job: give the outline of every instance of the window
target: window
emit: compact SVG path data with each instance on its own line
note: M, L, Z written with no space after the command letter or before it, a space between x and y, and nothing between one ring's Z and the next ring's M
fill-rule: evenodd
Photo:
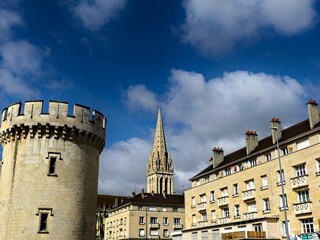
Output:
M288 154L289 153L287 145L285 148L284 146L281 150L283 156Z
M270 202L269 198L265 198L264 200L263 198L263 212L265 213L266 212L270 212L271 210L270 206Z
M157 223L158 223L158 218L156 217L150 217L150 223L154 224Z
M144 218L145 217L141 216L139 218L139 224L144 224Z
M302 141L301 141L297 143L297 150L300 150L310 146L309 140L307 139Z
M192 235L192 240L198 240L198 233L197 232L193 232Z
M206 194L202 194L201 196L200 194L200 202L202 203L206 203Z
M234 216L236 217L240 217L240 206L239 205L235 205L234 208Z
M200 181L198 179L196 182L196 186L199 186L200 185Z
M301 221L303 232L304 233L313 233L314 231L314 226L313 219L311 218L307 218L309 219L302 219Z
M38 233L49 233L48 230L48 216L51 215L52 217L52 209L50 208L46 208L44 209L38 209L37 215L39 216L39 224Z
M206 212L202 212L204 213L201 213L201 221L207 221L207 216Z
M225 172L225 176L231 175L231 170L232 169L228 168L224 170Z
M297 177L306 175L306 164L299 164L301 165L294 166L295 172L295 176Z
M173 207L172 210L174 212L178 212L179 208L177 207Z
M284 206L283 201L285 202L286 209L288 207L287 198L286 194L285 193L283 198L283 195L280 195L280 210L283 210Z
M162 212L166 212L167 210L164 206L162 209Z
M192 197L191 200L191 206L195 206L196 205L196 201L195 197Z
M209 238L209 236L208 231L201 231L201 240L208 240Z
M258 232L262 232L263 231L262 224L260 223L258 224L253 224L253 231Z
M282 221L281 224L281 232L282 236L286 236L286 230L285 225L286 227L285 222L286 221ZM288 226L288 231L290 235L290 222L289 221L287 222Z
M239 192L238 194L238 184L233 184L233 196L238 196Z
M256 203L254 202L250 203L248 203L248 212L256 212L257 211L256 207Z
M252 159L248 161L248 165L249 167L253 167L257 165L257 163L256 159Z
M208 183L210 180L209 176L208 176L204 178L204 183Z
M168 225L169 224L168 219L169 218L165 217L163 219L163 225Z
M192 216L192 223L193 225L197 223L196 215L194 213Z
M150 235L153 236L158 236L158 230L154 229L151 229L150 231Z
M216 222L217 218L216 211L214 210L212 210L211 213L212 222Z
M267 153L266 155L265 153L265 161L268 162L271 160L271 153Z
M262 177L261 175L261 186L262 184L261 189L261 190L269 188L268 187L268 182L267 175L263 175Z
M151 206L147 209L150 211L156 211L157 210L156 207L152 206Z
M316 175L320 175L320 159L316 159L316 168L317 170Z
M228 188L226 187L227 188L223 188L221 189L221 193L222 197L227 197L228 195Z
M216 192L212 191L210 193L210 202L214 202L215 200L215 193Z
M163 237L169 237L169 233L168 229L164 229L163 232Z
M277 184L278 186L282 184L282 180L283 182L284 185L285 183L285 179L284 172L285 171L281 170L281 174L280 175L280 170L277 171L278 176L278 180Z
M309 190L305 190L303 191L299 191L297 192L298 198L298 203L305 203L310 201L309 196Z
M250 180L249 180L245 182L246 184L246 189L248 190L255 189L254 182L254 180L252 179Z
M138 210L141 211L143 210L143 207L142 206L138 206Z
M174 224L181 224L181 218L174 218Z
M226 208L222 208L222 216L225 218L229 218L230 216L229 207L224 207Z

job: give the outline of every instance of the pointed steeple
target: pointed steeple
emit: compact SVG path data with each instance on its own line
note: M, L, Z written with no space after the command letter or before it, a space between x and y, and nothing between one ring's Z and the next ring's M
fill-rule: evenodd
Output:
M171 155L168 153L166 144L164 131L161 110L159 106L155 135L154 141L154 145L149 159L147 173L147 186L148 192L160 193L173 194L173 175L174 171L173 164L171 159Z

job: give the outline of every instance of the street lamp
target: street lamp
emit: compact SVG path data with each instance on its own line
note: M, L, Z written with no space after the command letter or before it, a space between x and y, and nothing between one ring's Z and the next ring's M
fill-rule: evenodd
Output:
M287 211L286 206L287 208L286 201L284 190L284 186L283 171L281 164L280 153L280 151L278 139L278 133L274 134L276 138L277 149L278 153L278 160L279 164L280 178L281 183L282 199L282 204L284 211L285 228L287 240L290 240L288 225L287 215ZM271 127L272 130L278 131L278 128L276 127Z

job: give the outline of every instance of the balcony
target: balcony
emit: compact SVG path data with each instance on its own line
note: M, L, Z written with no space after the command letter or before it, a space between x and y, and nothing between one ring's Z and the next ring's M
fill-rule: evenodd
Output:
M229 197L227 196L222 196L224 197L217 198L219 208L221 206L228 205L229 203Z
M206 210L206 202L202 202L198 204L197 205L197 210L200 211Z
M249 189L251 190L247 190L242 192L242 196L244 201L249 200L255 199L256 195L256 193L255 189Z
M150 239L159 239L159 235L152 235L151 234Z
M150 223L149 226L151 228L159 228L160 226L160 224L158 223Z
M308 186L307 177L307 175L303 175L305 176L300 176L289 179L291 180L291 183L292 189Z
M198 222L198 227L203 227L207 226L207 221L202 221Z
M223 224L230 223L230 217L222 217L224 218L219 218L218 220L218 224Z
M182 229L183 228L183 224L174 224L173 227L175 229Z
M293 204L294 208L294 212L296 215L301 214L312 213L311 202L304 202L306 203L301 203Z
M248 220L257 218L257 212L248 212L250 213L245 213L243 214L244 218L244 220Z

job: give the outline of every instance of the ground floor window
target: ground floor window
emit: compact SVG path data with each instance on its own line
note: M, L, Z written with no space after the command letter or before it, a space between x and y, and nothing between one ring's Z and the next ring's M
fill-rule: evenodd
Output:
M262 224L261 223L259 224L253 224L253 231L260 232L264 231L263 230Z
M313 219L311 218L307 218L309 219L303 219L301 220L302 228L303 233L313 233L314 231L314 226Z
M140 237L144 237L145 235L145 230L143 229L139 229L139 235Z
M48 228L48 218L49 216L53 216L51 208L39 208L37 214L35 214L39 216L39 222L38 233L49 233Z

